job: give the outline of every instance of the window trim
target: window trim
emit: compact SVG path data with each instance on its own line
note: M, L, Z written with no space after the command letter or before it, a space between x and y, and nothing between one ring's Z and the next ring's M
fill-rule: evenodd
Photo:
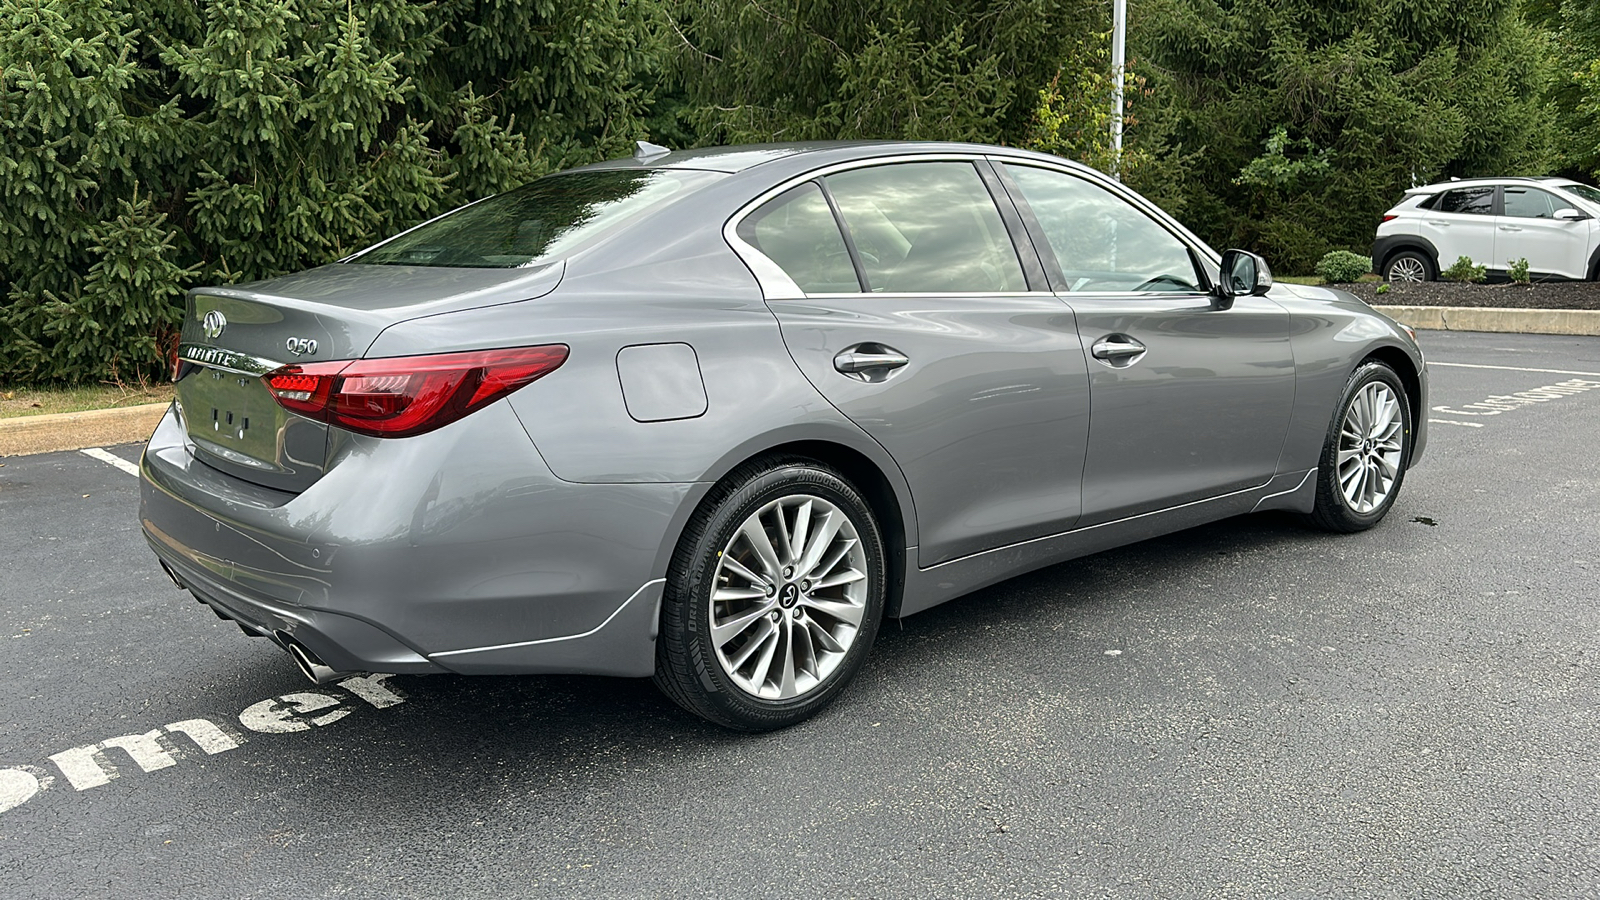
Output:
M846 222L825 177L819 176L811 181L817 184L833 219L836 227L840 233L856 276L859 293L870 293L870 282L853 235Z

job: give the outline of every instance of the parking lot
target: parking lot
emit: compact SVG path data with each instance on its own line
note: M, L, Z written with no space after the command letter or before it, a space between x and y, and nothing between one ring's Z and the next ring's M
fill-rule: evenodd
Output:
M753 737L725 733L683 714L645 681L557 677L392 677L313 689L275 645L247 637L171 585L137 528L137 445L0 460L0 893L7 897L651 897L655 896L1564 897L1600 894L1600 659L1600 338L1423 332L1432 377L1431 444L1385 523L1345 538L1312 533L1277 513L1241 518L1049 568L885 627L864 673L840 702L792 730Z

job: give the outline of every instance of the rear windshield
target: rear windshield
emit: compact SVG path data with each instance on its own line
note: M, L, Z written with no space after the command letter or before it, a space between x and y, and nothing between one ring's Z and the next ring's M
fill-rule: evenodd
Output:
M1559 190L1565 191L1591 202L1600 203L1600 189L1588 185L1580 184L1557 185Z
M570 252L580 244L659 205L670 198L724 177L721 173L659 169L632 169L575 172L549 176L465 207L357 255L350 262L366 264L486 268L514 268L535 265Z

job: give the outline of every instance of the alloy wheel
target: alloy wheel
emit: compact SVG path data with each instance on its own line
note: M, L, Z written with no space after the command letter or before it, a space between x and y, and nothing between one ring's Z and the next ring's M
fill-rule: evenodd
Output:
M1340 489L1349 508L1359 514L1370 513L1384 503L1393 489L1403 456L1403 416L1401 404L1389 385L1375 380L1365 385L1352 398L1344 416L1339 437L1337 466Z
M742 691L765 700L786 700L808 694L827 682L859 635L868 604L867 557L855 525L840 507L818 496L796 494L769 502L748 516L719 553L710 599L710 639L721 668Z
M1393 262L1389 268L1389 281L1415 282L1419 283L1427 280L1427 270L1426 265L1422 260L1412 256L1403 256Z

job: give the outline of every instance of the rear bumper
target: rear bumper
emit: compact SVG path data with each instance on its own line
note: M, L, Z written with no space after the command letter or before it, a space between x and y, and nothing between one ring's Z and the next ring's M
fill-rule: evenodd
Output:
M351 440L321 479L297 495L261 488L208 467L194 457L176 407L160 423L141 461L141 524L154 552L196 597L249 631L303 646L336 670L400 673L579 673L630 676L651 675L663 572L652 571L693 484L577 485L552 476L507 403L498 403L437 432L403 440Z

